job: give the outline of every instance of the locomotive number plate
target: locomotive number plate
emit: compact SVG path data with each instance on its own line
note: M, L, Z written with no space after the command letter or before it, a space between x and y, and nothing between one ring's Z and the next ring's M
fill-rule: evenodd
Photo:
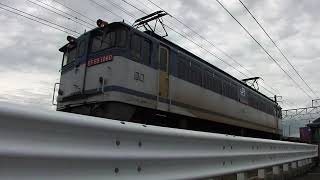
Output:
M111 61L113 60L113 56L111 55L107 55L103 56L91 59L87 62L87 66L89 67L92 66L106 62Z

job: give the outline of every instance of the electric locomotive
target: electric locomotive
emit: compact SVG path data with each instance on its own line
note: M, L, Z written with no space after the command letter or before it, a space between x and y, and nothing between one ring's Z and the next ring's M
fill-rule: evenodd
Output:
M248 136L270 138L279 138L281 134L280 122L281 118L281 108L276 102L244 83L172 42L150 30L142 31L123 22L114 22L109 24L101 20L97 20L98 27L75 38L68 36L68 43L60 49L63 54L60 83L57 101L57 110L86 115L161 126ZM159 13L139 19L140 25Z

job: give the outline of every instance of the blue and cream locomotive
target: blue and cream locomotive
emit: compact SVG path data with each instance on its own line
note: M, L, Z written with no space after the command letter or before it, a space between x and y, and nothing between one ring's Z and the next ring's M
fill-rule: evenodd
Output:
M62 111L99 117L170 127L257 137L274 138L280 137L281 131L280 125L281 109L274 101L223 71L186 50L158 35L151 31L142 32L133 27L122 22L107 23L99 20L98 27L83 34L78 38L68 37L69 42L59 50L64 53L57 102L57 110Z

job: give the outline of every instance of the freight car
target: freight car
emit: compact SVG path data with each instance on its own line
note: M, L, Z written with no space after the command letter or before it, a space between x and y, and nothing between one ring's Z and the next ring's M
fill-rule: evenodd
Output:
M273 100L223 71L170 41L151 31L143 32L123 22L114 22L109 24L99 19L98 23L99 27L87 32L76 38L68 36L68 43L59 50L64 53L63 58L60 83L57 101L57 110L62 111L93 116L154 125L203 131L207 131L238 135L269 138L279 138L281 134L280 122L281 118L281 107Z

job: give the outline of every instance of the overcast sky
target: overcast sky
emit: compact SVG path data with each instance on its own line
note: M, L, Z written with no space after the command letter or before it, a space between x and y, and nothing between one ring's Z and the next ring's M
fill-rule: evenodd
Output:
M62 56L58 49L65 44L67 34L5 11L0 9L0 97L0 101L6 101L23 104L31 104L46 109L54 109L51 103L54 82L59 82L59 72ZM293 83L245 32L216 1L174 0L155 0L153 1L196 31L213 44L224 51L253 74L250 74L232 60L224 55L207 42L200 38L191 31L170 17L165 18L165 23L191 39L206 49L220 57L250 77L257 76L264 78L260 84L279 95L285 100L287 104L281 104L283 108L303 107L311 104L311 99ZM222 2L230 11L253 35L297 82L314 100L320 92L319 77L320 32L319 15L320 0L243 0L244 3L266 30L302 76L315 92L316 96L306 87L267 37L242 6L238 0L222 0ZM104 9L90 0L56 0L64 5L82 13L94 20L101 18L109 22L124 20L131 24L134 19L109 3L111 2L137 17L145 15L121 0L93 0L105 7ZM26 0L1 0L2 3L13 7L75 31L82 33L88 28L40 7ZM194 53L237 78L241 80L245 77L204 50L193 44L168 28L169 39ZM159 9L146 0L125 0L148 13ZM41 0L52 6L86 21L91 21L83 17L51 0ZM259 89L268 96L273 96L261 88Z

